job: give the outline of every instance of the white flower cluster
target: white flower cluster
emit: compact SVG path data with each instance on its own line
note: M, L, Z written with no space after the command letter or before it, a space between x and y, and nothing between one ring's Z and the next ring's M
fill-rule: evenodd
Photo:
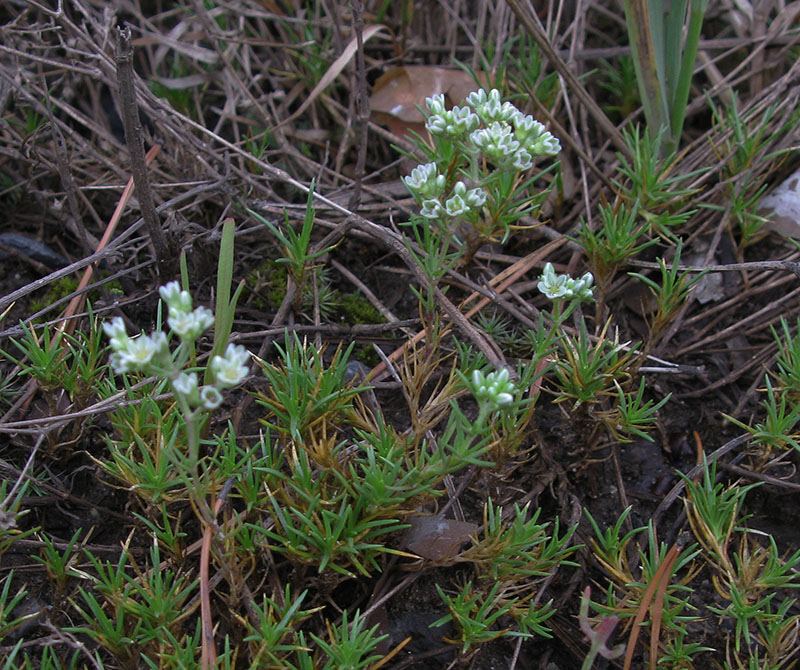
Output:
M483 155L498 168L504 170L526 170L531 167L535 156L555 156L561 149L559 141L539 122L529 115L524 114L509 102L502 102L498 89L493 89L488 93L484 90L475 91L465 99L469 107L455 107L451 110L445 109L444 96L440 94L427 98L426 103L431 114L425 126L432 134L463 142L474 153Z
M122 317L115 317L109 322L103 323L103 329L110 339L110 344L114 352L111 357L112 368L119 374L126 372L145 369L147 366L154 365L158 366L169 352L166 336L163 332L155 332L150 335L142 335L132 340L127 334Z
M538 289L551 300L562 299L572 300L589 301L593 299L593 275L587 272L579 279L574 279L567 275L556 275L553 265L548 262L545 266L542 274L539 279Z
M507 369L503 369L486 374L479 370L475 370L472 375L472 392L478 402L488 404L494 411L513 402L516 389L515 385L509 378L509 373Z
M214 324L214 315L208 308L202 307L192 310L192 299L188 291L180 289L178 282L174 281L159 288L159 293L168 307L168 324L173 332L186 342L194 342L206 330Z
M438 169L435 163L428 163L414 168L411 175L404 178L404 181L411 192L417 196L421 202L421 213L425 218L438 219L447 216L453 218L477 211L485 202L487 196L485 190L479 187L468 189L465 183L461 181L456 183L449 197L445 200L443 206L441 201L446 187L446 178L438 173Z
M166 335L161 331L132 338L128 336L122 317L116 317L102 326L110 339L110 345L113 351L110 362L113 369L118 374L134 371L163 375L170 379L174 392L184 397L191 407L219 408L223 400L220 390L237 385L246 377L248 370L249 353L243 346L228 344L224 356L215 355L210 363L214 384L200 386L197 372L184 372L170 351ZM183 344L190 345L206 330L214 324L214 313L204 307L192 308L192 299L188 292L180 289L178 282L171 282L158 290L168 308L168 324L172 332L179 336Z

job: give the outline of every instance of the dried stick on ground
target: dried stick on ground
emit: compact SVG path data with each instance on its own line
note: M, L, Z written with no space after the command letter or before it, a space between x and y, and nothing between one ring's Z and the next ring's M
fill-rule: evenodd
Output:
M174 275L174 266L172 262L175 256L161 227L155 207L147 173L141 127L135 91L130 28L118 29L118 43L115 57L117 68L120 105L126 140L131 159L131 169L145 224L154 246L160 275L164 283Z

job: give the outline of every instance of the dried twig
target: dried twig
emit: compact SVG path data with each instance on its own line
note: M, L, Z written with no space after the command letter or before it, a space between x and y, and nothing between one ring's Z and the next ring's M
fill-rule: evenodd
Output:
M146 166L143 138L134 84L133 55L130 26L118 29L117 36L118 40L115 58L117 69L120 106L120 111L124 126L126 141L131 159L131 170L137 191L137 196L148 233L153 244L162 281L166 281L174 276L175 272L173 261L175 255L160 224L154 203Z

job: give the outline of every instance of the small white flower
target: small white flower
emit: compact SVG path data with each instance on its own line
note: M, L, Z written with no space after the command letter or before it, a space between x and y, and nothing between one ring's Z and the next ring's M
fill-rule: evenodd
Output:
M515 137L524 143L529 137L538 137L546 132L545 126L530 115L525 115L520 112L511 119L515 129Z
M506 124L494 122L487 127L474 131L469 138L469 142L476 148L489 160L501 169L512 166L516 154L522 145L514 139L511 127Z
M539 138L534 142L528 144L528 148L534 155L555 156L561 151L560 141L549 133Z
M485 124L490 124L494 122L508 122L519 112L515 106L509 102L501 102L501 94L497 89L493 89L487 94L485 90L481 90L471 93L467 98L467 103L474 109L476 113Z
M530 169L533 164L531 155L525 148L521 148L514 154L514 158L512 162L512 165L516 170L523 171Z
M463 137L478 128L480 121L479 117L475 114L467 107L460 107L456 106L449 113L449 123L447 127L447 134L453 137Z
M544 125L529 115L525 115L519 113L511 119L515 129L515 136L533 156L555 156L560 152L561 148L559 141L547 130Z
M178 281L173 281L159 288L159 293L164 301L168 305L170 312L174 311L179 312L189 312L192 308L192 298L188 291L181 290Z
M175 392L184 396L188 402L194 405L198 404L199 396L198 386L199 386L197 374L193 372L189 373L181 372L172 383Z
M568 275L556 275L552 263L548 262L545 266L538 285L539 291L546 295L549 299L553 300L565 297L568 289L567 285Z
M424 217L430 219L437 219L442 217L444 210L438 199L428 199L423 201L420 213Z
M426 122L426 128L432 135L444 135L447 131L449 119L443 114L437 114L428 118Z
M211 369L218 384L223 387L228 387L237 385L248 375L248 368L246 364L249 360L249 352L243 346L239 345L229 344L226 350L224 357L218 355L213 358L211 364Z
M114 372L118 374L122 374L130 371L130 366L129 368L128 362L119 352L115 351L109 358L109 363Z
M464 196L465 201L471 209L476 209L484 205L487 198L487 193L483 188L477 187L468 191Z
M214 315L212 311L204 307L200 307L190 312L181 312L170 309L170 315L168 319L168 323L172 331L178 335L185 341L193 342L206 330L214 324Z
M593 274L586 272L580 280L575 280L573 290L577 297L583 300L591 300L593 296L592 292Z
M563 298L572 299L576 298L582 301L589 301L593 299L592 289L593 277L590 273L585 273L581 279L574 279L565 274L557 276L551 263L547 263L541 276L538 286L539 290L551 300Z
M467 213L469 209L464 200L460 195L456 194L445 202L445 210L448 216L454 218L463 214Z
M446 179L444 175L438 174L438 169L435 163L428 163L414 168L410 176L404 177L404 181L409 189L423 199L429 199L438 198L444 191L446 184Z
M166 337L163 332L158 332L151 335L140 335L139 337L129 340L126 347L118 351L120 364L125 366L129 370L142 370L152 362L155 356L156 357L168 348Z
M121 317L115 317L110 321L103 323L103 330L110 339L110 345L114 351L118 351L126 347L130 339L127 334L124 322Z
M200 396L201 404L207 409L212 410L217 408L223 403L223 398L220 392L215 387L208 385L210 386L203 386L200 391Z
M436 94L436 95L426 98L426 104L428 108L432 114L442 114L446 111L445 106L445 98L443 94Z

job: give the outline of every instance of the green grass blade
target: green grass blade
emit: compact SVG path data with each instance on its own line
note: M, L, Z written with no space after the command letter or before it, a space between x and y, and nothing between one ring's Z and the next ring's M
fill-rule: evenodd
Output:
M688 34L682 51L683 55L680 72L675 85L675 91L671 101L670 126L675 149L678 145L683 126L690 88L704 15L708 4L708 0L691 0Z
M665 95L663 83L659 76L658 59L651 26L650 13L647 0L626 0L624 6L629 38L633 54L633 60L644 108L649 133L653 136L667 123L668 117L665 111Z

